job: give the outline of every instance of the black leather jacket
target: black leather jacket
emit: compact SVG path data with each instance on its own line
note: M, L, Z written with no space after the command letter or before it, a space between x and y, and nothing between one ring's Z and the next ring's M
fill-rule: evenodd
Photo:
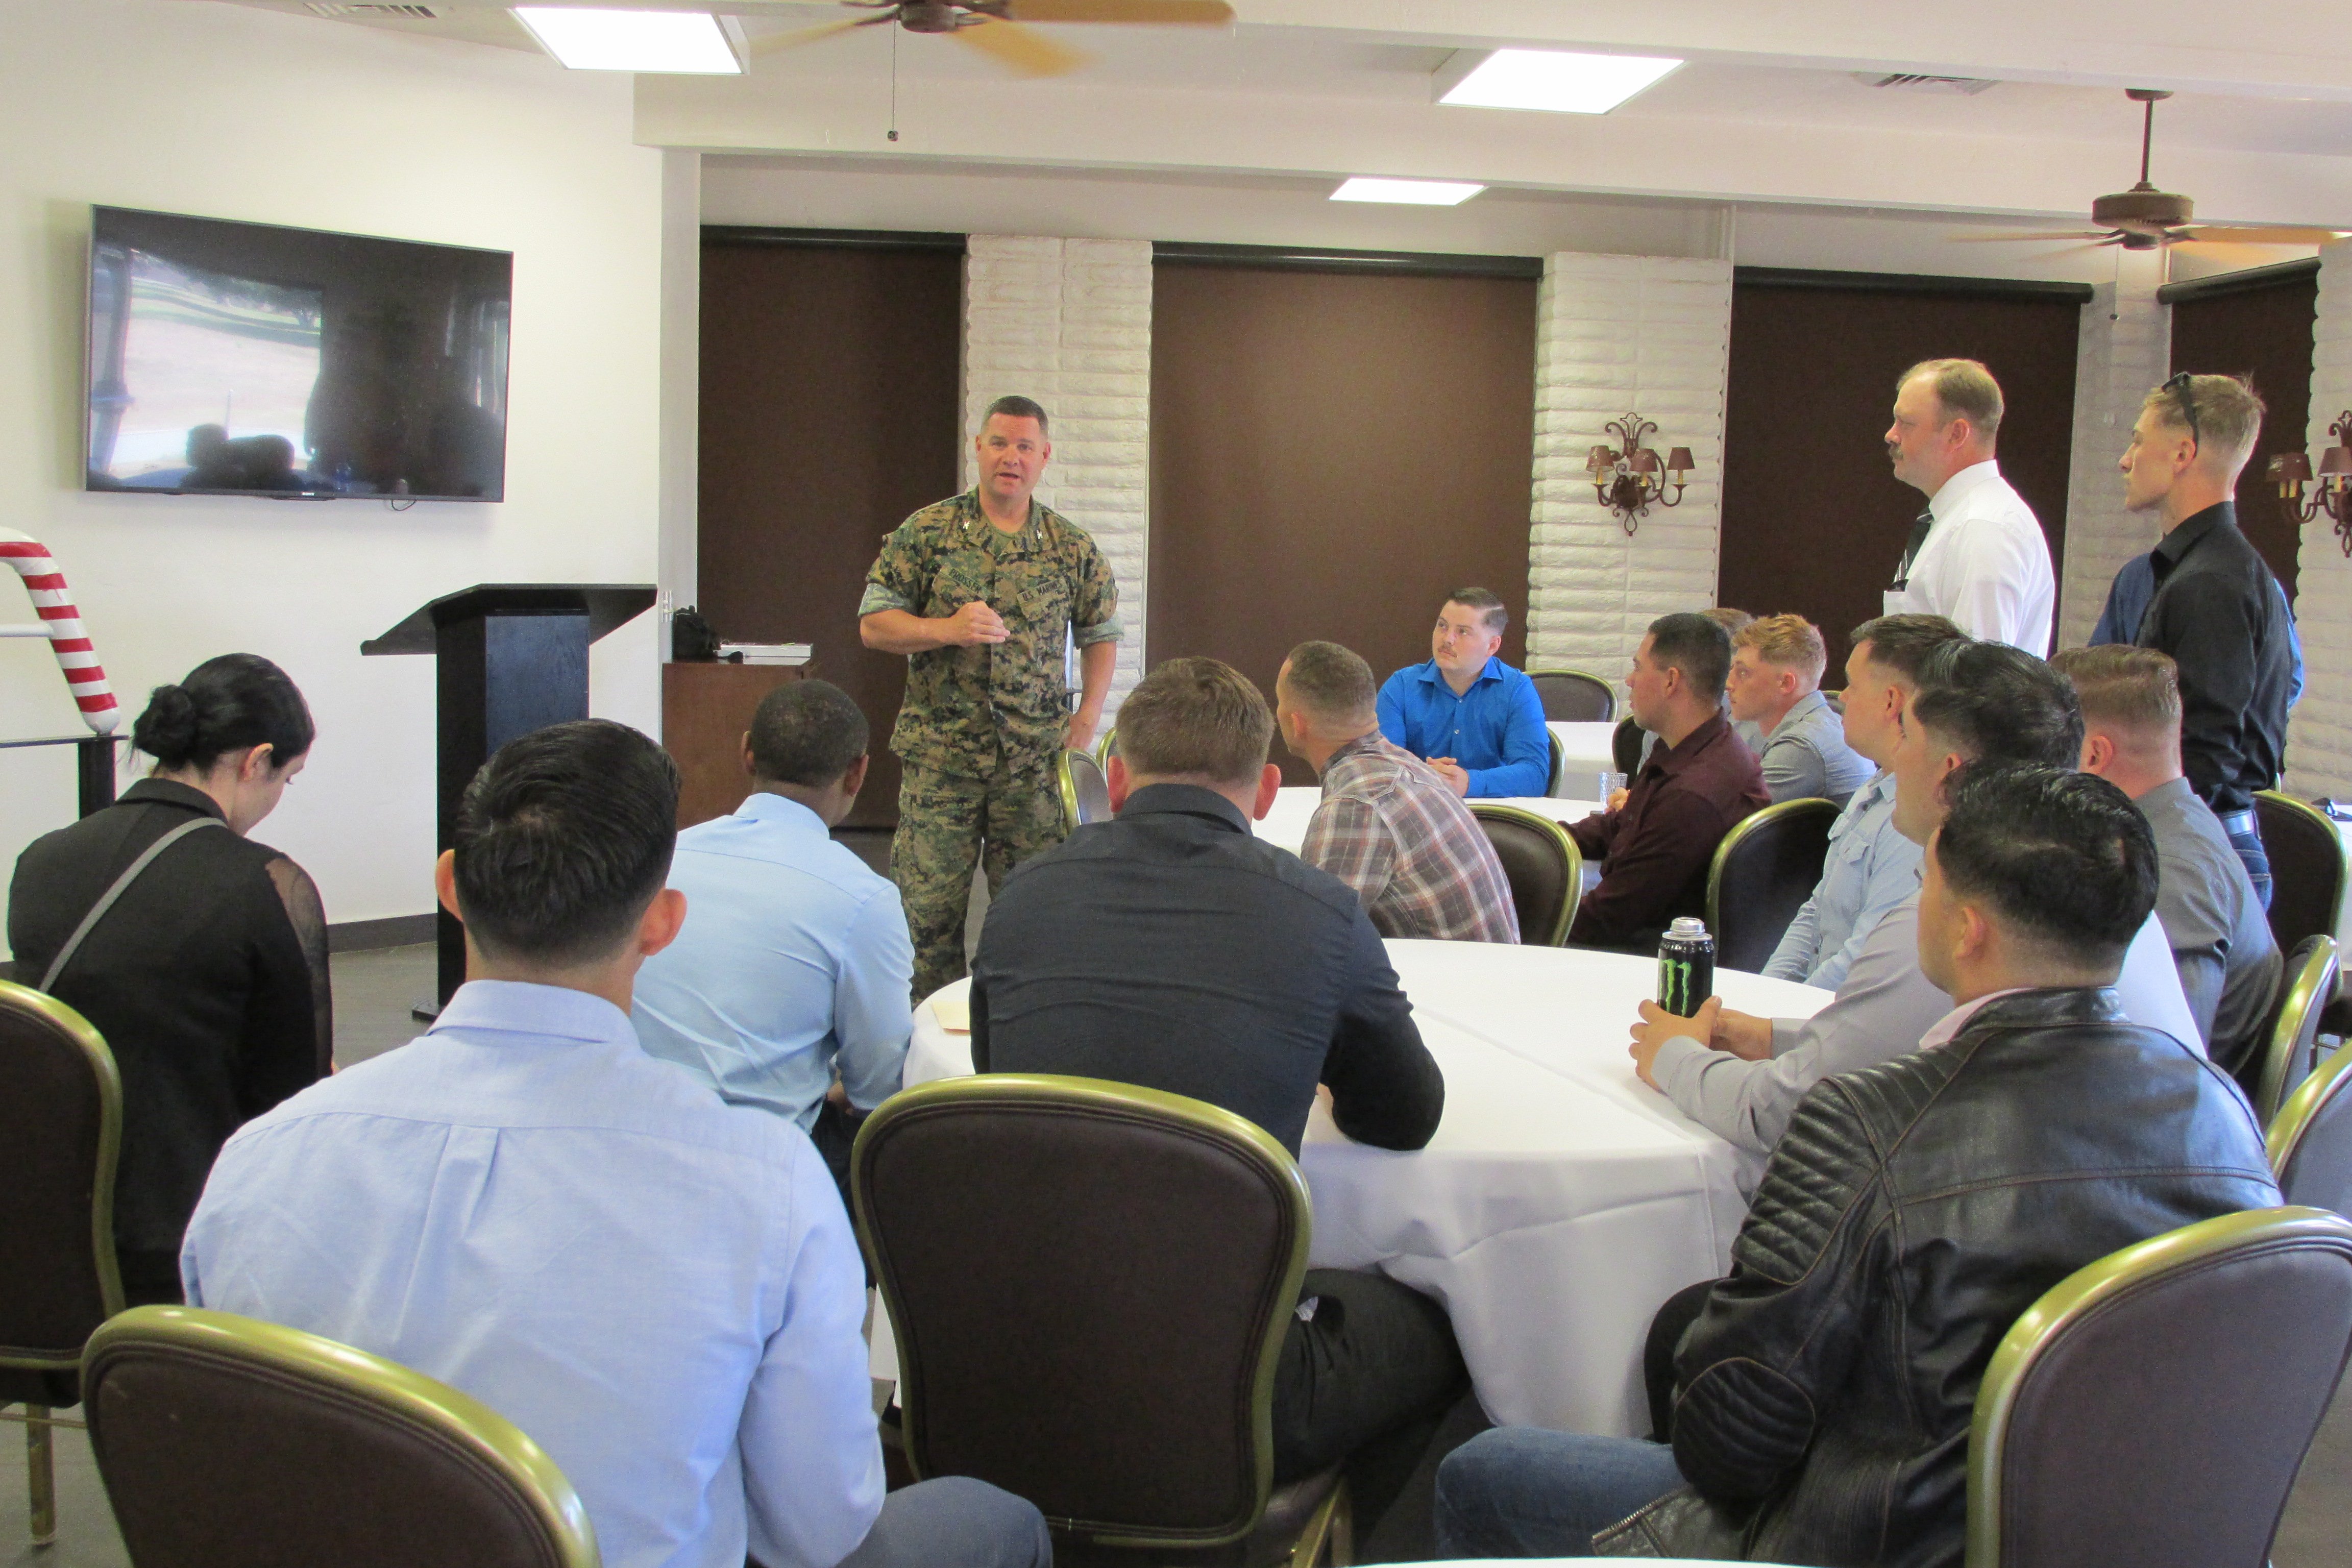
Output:
M1964 1554L1967 1447L1977 1386L2000 1341L2026 1307L2075 1269L2130 1244L2194 1221L2280 1201L2251 1110L2228 1076L2164 1033L2122 1022L2112 990L2028 991L1986 1003L1951 1042L1822 1081L1803 1101L1772 1155L1733 1251L1734 1268L1680 1347L1673 1448L1687 1486L1595 1538L1601 1554L1759 1560L1805 1564L1958 1565Z

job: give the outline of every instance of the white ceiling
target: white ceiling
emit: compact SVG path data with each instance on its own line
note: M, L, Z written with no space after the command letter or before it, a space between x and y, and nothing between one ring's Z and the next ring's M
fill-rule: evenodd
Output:
M1352 173L1481 180L1502 188L1479 200L1577 196L1931 214L1943 222L2079 217L2095 195L2127 187L2137 175L2139 114L2122 84L2177 88L2157 112L2156 183L2193 195L2205 220L2352 226L2352 28L2335 2L2239 0L2219 26L2210 0L2088 5L2058 0L1977 0L1964 7L1886 6L1882 0L1234 0L1241 24L1230 31L1065 26L1050 29L1095 58L1071 78L1020 81L956 42L877 26L761 59L746 78L638 78L637 140L741 157L1019 170L1080 177L1311 182ZM1442 107L1431 102L1430 76L1454 50L1511 44L1678 54L1692 63L1611 115L1593 117ZM530 48L502 8L428 0L443 15L397 30ZM1867 87L1853 76L1863 68L1995 78L1999 85L1976 96ZM756 35L845 14L795 0L719 0ZM894 33L899 142L888 142ZM234 0L308 16L305 0ZM2238 265L2296 252L2248 250ZM691 0L624 0L694 10Z

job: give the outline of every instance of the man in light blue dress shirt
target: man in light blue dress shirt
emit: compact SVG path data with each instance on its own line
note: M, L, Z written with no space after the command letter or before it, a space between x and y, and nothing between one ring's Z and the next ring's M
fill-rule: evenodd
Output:
M1801 909L1762 973L1832 990L1843 984L1857 953L1883 918L1918 889L1923 849L1895 828L1895 785L1890 770L1904 707L1915 690L1920 664L1934 647L1963 637L1956 626L1941 616L1902 615L1872 620L1855 630L1847 665L1842 733L1848 747L1879 770L1852 797L1832 827L1826 862L1815 891Z
M454 848L435 868L439 899L466 922L467 978L425 1037L317 1084L241 1129L222 1152L186 1237L182 1270L189 1303L283 1323L389 1357L478 1398L516 1423L550 1454L583 1499L607 1568L741 1568L748 1553L771 1568L1046 1564L1051 1545L1036 1509L981 1482L951 1477L886 1496L861 1330L865 1302L859 1251L834 1185L807 1137L787 1119L725 1102L693 1077L640 1049L626 1014L638 965L674 939L688 913L685 896L664 886L675 837L677 771L656 745L626 726L587 720L542 729L503 746L466 791Z
M1457 795L1476 797L1541 796L1550 783L1550 742L1539 697L1528 675L1496 658L1509 612L1489 590L1468 586L1455 591L1443 606L1432 633L1432 659L1397 671L1382 685L1376 702L1380 731L1389 742L1428 762Z
M793 1121L812 1136L838 1180L845 1181L856 1121L898 1089L911 1027L912 945L898 888L828 835L849 813L867 772L868 723L852 698L833 684L811 679L781 686L761 700L743 744L751 792L733 815L699 824L679 834L668 886L685 895L691 913L677 942L646 961L636 980L632 1018L646 1050L685 1068L732 1103L754 1105ZM836 1068L848 1109L827 1100Z

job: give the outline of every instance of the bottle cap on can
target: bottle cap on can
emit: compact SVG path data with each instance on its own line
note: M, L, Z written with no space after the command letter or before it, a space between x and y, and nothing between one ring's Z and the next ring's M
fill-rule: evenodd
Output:
M1668 934L1679 938L1703 937L1708 934L1704 921L1696 917L1677 917L1672 921Z

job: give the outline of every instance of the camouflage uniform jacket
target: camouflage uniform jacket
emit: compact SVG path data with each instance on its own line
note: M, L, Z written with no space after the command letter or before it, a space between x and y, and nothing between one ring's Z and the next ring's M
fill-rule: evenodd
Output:
M942 647L909 656L906 695L891 740L891 749L908 763L969 777L989 777L1002 759L1018 770L1045 766L1061 746L1070 717L1065 660L1065 627L1079 646L1119 639L1122 634L1115 574L1087 532L1033 500L1027 526L1009 535L989 521L973 489L920 510L887 535L867 579L858 615L896 608L929 618L944 618L975 599L988 604L1003 618L1010 637L1003 644Z

